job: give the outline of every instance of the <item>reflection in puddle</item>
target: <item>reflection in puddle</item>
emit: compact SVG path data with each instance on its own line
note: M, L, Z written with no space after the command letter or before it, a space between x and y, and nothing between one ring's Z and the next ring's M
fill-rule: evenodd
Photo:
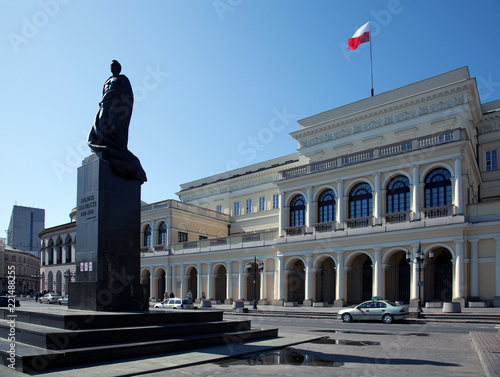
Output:
M317 329L315 330L311 330L309 331L318 332L336 333L339 334L354 334L375 335L385 335L410 336L429 336L429 334L427 333L393 333L377 332L361 331L337 330L321 329Z
M319 340L313 342L311 343L320 344L327 344L340 345L359 346L363 346L380 345L380 342L372 341L360 341L348 340L336 339L332 339L328 337L324 337Z
M305 351L301 351L291 348L283 348L285 349L273 350L265 353L261 353L243 357L224 360L214 363L222 367L228 367L232 365L283 365L306 366L338 367L344 365L344 363L321 359L312 353Z

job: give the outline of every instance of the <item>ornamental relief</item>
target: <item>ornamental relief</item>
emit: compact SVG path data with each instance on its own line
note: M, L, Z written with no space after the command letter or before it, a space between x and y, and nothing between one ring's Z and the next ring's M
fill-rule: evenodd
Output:
M498 131L500 130L500 123L494 123L492 124L486 125L478 127L478 135L480 135L493 132Z
M299 149L312 146L366 131L382 127L388 125L422 116L454 107L466 103L466 95L456 96L456 97L443 100L426 105L421 106L391 115L376 119L363 123L357 124L349 128L345 128L337 130L307 139L298 142L300 143Z

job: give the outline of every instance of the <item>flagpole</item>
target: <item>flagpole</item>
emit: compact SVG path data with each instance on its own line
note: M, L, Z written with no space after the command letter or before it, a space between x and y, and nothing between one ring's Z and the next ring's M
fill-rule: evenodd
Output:
M372 41L371 24L371 18L370 21L370 34L369 38L370 42L370 58L371 76L371 94L372 98L374 96L373 79L373 74L372 55Z

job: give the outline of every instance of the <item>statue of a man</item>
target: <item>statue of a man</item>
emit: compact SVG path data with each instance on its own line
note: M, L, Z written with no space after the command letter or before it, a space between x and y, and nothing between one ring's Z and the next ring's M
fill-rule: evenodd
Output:
M109 161L113 172L118 176L128 179L139 180L143 183L147 180L145 172L142 167L138 158L129 151L127 146L128 142L128 132L133 106L133 93L130 82L126 76L120 74L121 70L121 64L114 59L111 63L111 69L112 75L105 83L103 89L103 94L100 103L100 107L91 130L88 137L88 144L93 151L102 153L102 158Z

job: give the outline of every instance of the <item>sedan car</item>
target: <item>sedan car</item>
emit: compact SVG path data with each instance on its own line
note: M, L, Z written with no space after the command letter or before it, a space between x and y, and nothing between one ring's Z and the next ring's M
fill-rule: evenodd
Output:
M186 298L171 298L169 299L164 301L160 303L155 304L154 307L157 308L178 309L195 309L191 300Z
M68 305L68 295L65 295L65 296L58 299L58 301L59 305Z
M372 300L364 302L354 307L340 310L337 314L337 319L340 319L345 322L350 322L354 320L368 320L381 321L385 323L391 323L395 320L405 320L409 315L408 307L397 304L391 301L385 300L378 298L372 298Z
M51 304L58 303L58 300L62 297L58 294L54 293L49 293L40 298L40 303L44 303Z

